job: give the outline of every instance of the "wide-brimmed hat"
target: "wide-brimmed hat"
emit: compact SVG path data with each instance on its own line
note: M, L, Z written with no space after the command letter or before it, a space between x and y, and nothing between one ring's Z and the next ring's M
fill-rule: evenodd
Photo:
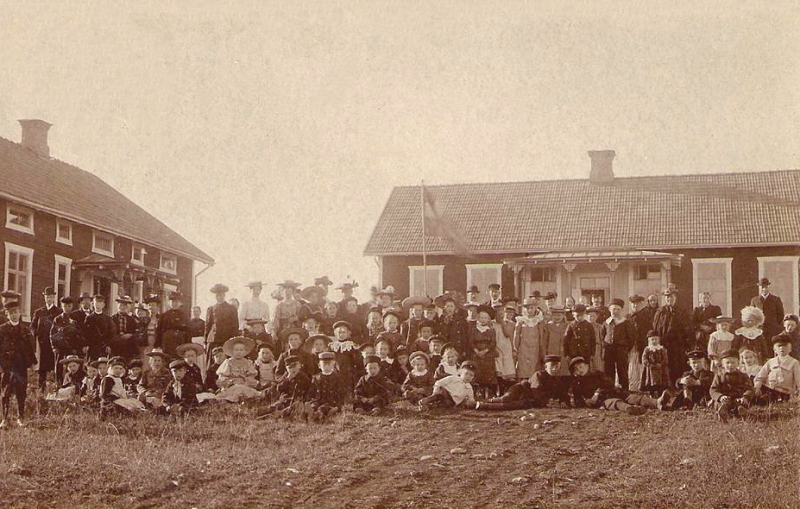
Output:
M75 362L79 364L83 364L84 363L84 359L76 355L67 355L66 357L60 360L59 359L59 364L66 365L70 363Z
M327 349L330 342L331 344L332 339L326 335L320 334L316 334L307 337L302 345L302 349L308 352L311 352L314 343L319 339L324 341Z
M263 287L264 285L262 281L249 281L245 286L249 288Z
M148 295L150 296L145 297L144 302L145 304L154 303L161 303L161 297L155 294Z
M545 300L553 300L557 298L558 297L558 293L556 292L548 292L544 297Z
M285 342L288 341L289 336L293 334L298 334L303 342L308 338L309 334L305 329L297 327L289 327L282 330L279 334L280 340Z
M353 282L351 283L347 282L340 285L336 288L337 290L344 291L351 290L358 287L358 283L357 282Z
M21 294L17 292L10 290L7 290L0 292L0 297L7 298L14 298L18 299L21 298ZM90 294L87 298L91 298Z
M390 287L386 287L388 288L380 289L376 294L376 296L380 296L385 295L392 297L394 296L394 289Z
M771 285L771 281L768 278L764 277L765 278L760 278L758 282L758 286L762 287Z
M314 279L314 284L317 285L329 286L333 285L333 282L327 277L329 276L322 276Z
M532 292L532 294L528 297L537 298L541 298L542 296L541 292L537 290L536 290Z
M538 302L535 300L539 297L537 296L528 296L530 297L526 297L523 301L523 307L527 307L538 306Z
M283 288L289 288L296 289L303 285L300 285L302 284L289 279L288 279L281 282L277 283L277 286Z
M321 296L323 295L324 291L321 287L315 286L309 286L305 288L299 293L302 299L308 300L311 295L314 294Z
M210 289L211 293L217 294L222 293L226 293L230 290L229 289L226 285L220 284L216 284Z
M723 323L732 323L735 321L734 317L730 316L721 315L714 318L709 319L709 321L716 324Z
M79 295L78 299L79 301L87 299L90 300L92 299L92 295L87 292L83 292ZM6 296L4 295L3 295L4 297Z
M245 320L245 324L249 326L260 325L264 325L268 322L266 320L258 318L251 318Z
M560 313L562 314L566 312L566 310L564 306L556 305L552 305L549 309L551 313Z
M662 295L665 296L677 295L678 294L678 290L674 288L668 288L662 292Z
M249 354L252 350L254 346L254 341L249 338L242 336L236 336L227 340L223 345L223 349L224 353L230 357L234 356L233 355L233 349L235 345L240 344L244 345L247 351L246 351L245 355Z
M205 349L200 344L194 343L185 343L176 347L176 354L181 357L183 357L186 351L193 350L198 356L205 353Z
M646 298L638 294L634 294L629 297L629 302L634 303L643 302Z
M418 305L425 306L431 302L430 298L422 296L410 296L403 300L402 303L403 310L407 313L413 306Z
M4 306L5 310L11 310L20 308L20 304L19 301L13 301L6 303Z
M130 296L126 295L124 296L119 296L114 300L118 303L133 304L133 301Z
M156 356L160 357L165 360L165 361L169 359L169 355L165 353L162 349L158 348L154 348L154 349L147 353L146 352L146 356L151 357L156 357Z

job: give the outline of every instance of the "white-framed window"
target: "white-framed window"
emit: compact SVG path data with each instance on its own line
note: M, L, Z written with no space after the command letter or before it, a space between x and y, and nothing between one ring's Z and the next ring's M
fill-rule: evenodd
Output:
M800 297L800 283L798 275L798 263L800 263L800 256L770 256L768 257L758 257L758 267L759 279L765 277L770 279L770 293L775 295L781 298L786 313L796 313L799 305L798 300Z
M133 243L132 246L131 262L138 265L144 265L144 258L146 253L146 249L140 244Z
M443 293L443 273L444 265L427 265L427 273L424 266L409 266L409 292L410 296L425 296L425 281L427 281L427 295L433 297Z
M483 295L488 295L488 286L491 284L502 284L502 263L498 264L466 264L467 276L467 288L476 285Z
M13 203L7 203L6 218L6 227L13 230L34 235L34 211L26 207Z
M73 244L73 224L69 221L61 218L57 218L56 223L56 242L67 245L72 246Z
M72 260L68 258L59 255L55 255L54 287L57 294L56 296L57 300L63 297L70 295L71 271L72 269Z
M114 258L114 236L111 234L95 230L93 233L93 246L92 251L97 254L105 255Z
M160 270L173 274L177 274L177 256L169 253L162 252L160 256Z
M726 315L732 315L732 283L731 266L732 258L692 258L693 272L693 306L699 306L699 293L704 292L709 292L711 296L711 302L721 308Z
M5 243L4 290L11 290L21 294L20 307L23 316L28 320L30 316L33 261L34 250L30 248L6 242Z

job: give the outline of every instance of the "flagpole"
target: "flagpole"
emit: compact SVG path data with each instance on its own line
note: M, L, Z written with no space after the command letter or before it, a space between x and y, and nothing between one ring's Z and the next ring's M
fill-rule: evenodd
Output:
M423 268L423 283L424 295L428 297L427 278L427 264L426 241L425 214L425 196L424 179L421 182L421 190L420 194L421 198L422 227L422 246Z

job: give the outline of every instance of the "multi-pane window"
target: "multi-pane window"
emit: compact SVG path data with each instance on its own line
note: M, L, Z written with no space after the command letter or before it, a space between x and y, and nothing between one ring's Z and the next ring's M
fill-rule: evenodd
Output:
M32 210L16 204L8 203L6 213L6 227L21 232L33 234L34 232L34 214Z
M143 246L137 244L133 244L132 251L131 261L136 264L143 265L144 263L144 256L146 252Z
M23 316L30 316L31 286L33 254L34 253L32 249L12 244L7 242L5 245L5 289L17 292L21 295L20 304L20 308Z
M106 255L110 257L114 257L114 239L113 235L104 232L94 231L93 240L93 252L100 254Z
M171 273L177 273L177 256L170 254L166 253L162 253L160 267L163 271Z
M71 267L72 260L55 254L55 279L54 283L57 294L57 299L70 295Z
M66 220L58 219L56 223L56 241L60 243L72 246L72 234L73 232L72 223Z

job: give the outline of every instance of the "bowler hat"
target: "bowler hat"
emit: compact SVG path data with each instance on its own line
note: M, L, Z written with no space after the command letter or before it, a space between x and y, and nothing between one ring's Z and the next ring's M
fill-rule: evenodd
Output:
M87 292L83 292L79 295L78 299L79 301L84 300L91 300L92 298L91 294L90 294Z
M43 292L43 295L47 296L48 295L56 295L56 293L53 287L49 286L47 288L46 286Z
M479 288L475 285L471 285L467 291L467 293L480 293L480 292Z
M765 286L769 286L771 285L771 281L767 278L765 277L759 279L758 286L764 287Z

